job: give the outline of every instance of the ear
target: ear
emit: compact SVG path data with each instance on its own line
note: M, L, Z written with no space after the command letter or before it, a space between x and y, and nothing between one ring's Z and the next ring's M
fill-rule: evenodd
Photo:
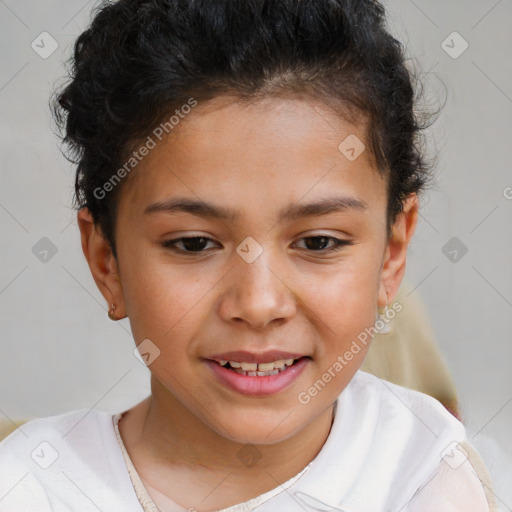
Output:
M378 296L378 306L383 307L392 302L402 281L405 272L407 249L416 227L418 218L419 204L418 196L414 193L409 196L404 204L403 211L398 215L392 228L392 234L388 242L381 272L381 278Z
M125 309L125 305L117 262L111 250L110 245L103 235L100 229L94 224L92 216L87 207L82 207L77 214L77 220L81 235L81 241L82 249L96 284L107 302L107 310L109 310L112 304L115 304L115 316L121 318L126 316Z

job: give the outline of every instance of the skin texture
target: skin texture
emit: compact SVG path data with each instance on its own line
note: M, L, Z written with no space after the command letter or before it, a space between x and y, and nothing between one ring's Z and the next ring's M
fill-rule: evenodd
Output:
M78 212L83 251L97 285L109 305L115 304L117 318L128 315L136 345L149 338L161 353L150 365L152 395L123 415L120 432L136 468L159 507L172 511L172 502L204 511L227 507L260 495L295 475L315 457L326 440L332 421L333 403L361 365L369 344L306 405L298 401L298 394L308 389L350 346L360 332L374 324L377 307L391 304L404 274L407 248L416 226L419 203L416 195L411 195L393 226L393 237L386 239L386 184L374 168L369 150L350 162L337 147L350 133L365 141L364 124L351 125L322 104L310 100L269 97L250 103L221 96L198 106L144 158L123 185L116 222L118 262L85 207ZM214 353L240 349L257 352L275 349L308 355L311 359L302 374L286 389L273 396L251 397L230 390L217 380L203 360ZM238 220L205 219L186 212L143 214L149 204L181 195L237 210ZM291 204L303 204L333 196L353 196L368 204L365 210L352 209L279 223L277 213ZM201 235L212 240L196 246L202 253L179 254L161 245L166 240ZM264 250L251 264L244 260L235 250L249 236ZM237 454L248 443L261 458L253 465L245 465ZM333 241L306 238L320 235L354 242L328 254ZM191 250L179 242L177 248Z

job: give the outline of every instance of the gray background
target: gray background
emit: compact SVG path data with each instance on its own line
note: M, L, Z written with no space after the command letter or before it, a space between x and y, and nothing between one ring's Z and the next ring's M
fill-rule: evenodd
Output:
M438 151L437 185L424 200L418 229L410 248L406 278L426 304L438 341L457 385L470 439L483 455L493 475L502 510L512 510L512 493L505 481L512 482L512 161L512 66L512 0L393 0L386 3L390 28L405 43L415 66L428 74L425 84L427 97L434 103L447 85L448 101L441 116L429 134L430 151ZM0 317L2 332L0 351L0 418L26 418L49 415L84 407L117 412L134 404L149 394L149 370L133 355L134 343L127 318L114 324L107 317L106 305L91 276L81 249L75 211L70 209L75 170L60 154L47 107L49 94L55 81L64 75L63 63L76 36L85 28L93 3L80 0L28 1L0 0L2 67L0 81L1 129L0 220L2 240L0 275ZM51 41L40 33L47 31L59 46L49 57ZM55 246L43 262L37 249ZM457 260L452 262L446 254L457 248ZM43 57L31 48L33 40ZM459 55L465 40L469 47Z

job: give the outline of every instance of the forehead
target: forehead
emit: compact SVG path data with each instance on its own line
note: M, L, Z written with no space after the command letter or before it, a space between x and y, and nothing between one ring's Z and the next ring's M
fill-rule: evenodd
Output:
M142 215L149 205L179 196L197 200L216 199L216 204L233 205L232 211L253 205L257 209L275 209L276 215L283 212L283 205L303 199L317 199L338 190L345 196L361 197L362 201L380 208L386 203L385 182L374 167L372 156L365 143L366 123L356 124L346 121L326 106L311 100L268 97L254 102L238 101L228 97L218 97L203 104L199 104L175 126L169 137L161 140L138 165L122 193L120 203L131 206L128 213L132 215ZM361 154L354 159L354 152L346 152L347 146Z

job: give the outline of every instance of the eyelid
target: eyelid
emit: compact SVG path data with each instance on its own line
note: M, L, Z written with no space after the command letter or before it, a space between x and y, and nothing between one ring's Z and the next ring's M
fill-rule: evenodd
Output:
M175 250L175 252L183 254L200 254L210 252L206 250L196 251L186 251L175 247L179 243L183 240L201 238L206 240L208 245L211 242L217 243L216 240L210 237L202 235L189 235L187 236L181 236L173 238L168 240L164 240L161 244L164 248L170 248L171 250Z
M340 250L345 246L354 245L355 241L336 237L331 235L325 234L314 234L301 237L298 241L299 242L305 239L314 238L325 238L329 240L335 244L329 248L321 249L317 251L305 249L307 252L327 255L328 254L334 253Z
M334 244L330 247L318 250L314 250L305 248L303 250L312 254L325 255L337 252L346 246L354 245L355 241L336 237L325 233L317 233L308 235L299 237L296 243L306 239L315 238L325 238ZM189 251L177 248L176 245L185 240L201 238L207 241L207 245L212 242L217 244L216 240L210 237L198 234L192 234L194 235L182 236L160 242L162 246L173 251L178 254L189 255L195 255L208 254L212 248L207 250Z

